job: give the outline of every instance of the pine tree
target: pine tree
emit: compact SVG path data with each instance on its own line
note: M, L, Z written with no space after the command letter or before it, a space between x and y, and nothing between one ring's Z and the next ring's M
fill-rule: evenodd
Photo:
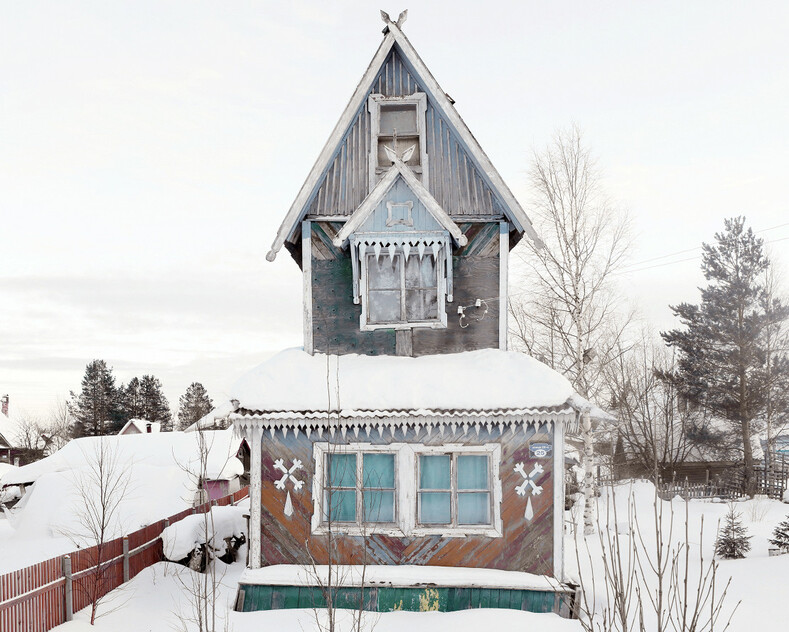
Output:
M179 429L183 430L193 424L213 410L212 400L208 395L206 390L200 382L193 382L179 400L179 409L178 413Z
M702 270L709 284L701 290L701 303L697 305L684 303L671 308L686 328L661 333L667 344L679 351L677 371L663 376L675 384L679 393L692 403L729 422L738 440L738 448L742 450L745 473L745 491L752 495L755 490L751 436L754 432L754 424L764 411L770 384L767 378L764 348L764 332L771 324L789 317L786 307L777 302L766 311L763 275L770 263L763 253L763 240L757 238L750 228L746 229L744 217L725 220L725 232L715 234L715 245L703 244Z
M143 409L143 399L141 389L140 381L136 376L129 381L127 385L121 387L125 421L132 419L138 419L143 418L144 414Z
M157 378L151 375L143 375L139 382L140 400L141 404L140 411L140 418L153 422L158 422L162 424L162 431L168 431L172 430L172 416L167 399L163 393L161 383Z
M81 384L81 391L79 395L71 392L70 410L75 420L72 430L73 437L106 435L117 433L123 422L122 410L119 391L115 386L115 382L112 370L103 360L95 360L87 365Z
M750 551L751 546L749 542L752 536L746 535L747 531L741 520L741 514L735 511L733 505L729 510L725 517L725 522L723 528L719 530L718 536L715 543L715 554L719 557L725 559L739 559L744 558L746 553Z
M769 540L769 543L785 552L789 553L789 515L787 518L780 523L773 531L773 538Z

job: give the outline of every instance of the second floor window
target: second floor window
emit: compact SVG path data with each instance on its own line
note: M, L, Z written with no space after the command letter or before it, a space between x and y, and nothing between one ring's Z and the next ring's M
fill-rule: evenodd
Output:
M411 256L406 260L401 251L391 257L370 255L366 256L367 304L367 325L393 325L409 323L430 323L439 321L438 302L438 277L435 259L428 255L423 257Z

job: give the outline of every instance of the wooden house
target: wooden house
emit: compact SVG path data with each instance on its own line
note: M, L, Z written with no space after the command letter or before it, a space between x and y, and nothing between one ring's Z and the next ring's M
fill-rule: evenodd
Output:
M385 37L282 224L267 258L271 262L284 247L303 272L304 348L285 351L243 377L232 391L234 426L251 444L251 514L249 567L241 581L238 610L312 606L316 587L296 571L312 565L375 565L378 585L368 608L391 608L391 595L404 594L406 609L421 589L419 568L429 566L431 582L443 591L443 609L480 606L480 589L496 591L495 603L518 608L553 610L557 583L539 584L546 577L563 580L563 444L566 427L576 424L573 389L564 378L532 358L507 350L508 255L520 238L538 240L529 219L401 29L404 13L395 23L385 15ZM418 568L404 580L403 566Z

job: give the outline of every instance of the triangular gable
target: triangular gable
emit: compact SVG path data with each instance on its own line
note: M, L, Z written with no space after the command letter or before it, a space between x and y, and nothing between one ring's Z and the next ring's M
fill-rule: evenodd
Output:
M360 228L385 198L397 180L401 178L439 225L448 231L458 245L463 246L467 243L466 237L458 226L441 207L422 183L413 173L410 168L403 164L399 159L395 159L394 163L384 175L339 232L332 242L338 247L344 246L350 236Z
M450 164L463 161L465 167L471 166L472 180L468 187L477 196L477 179L490 191L480 191L476 201L487 198L490 203L501 201L501 211L519 232L526 232L533 241L541 243L526 214L471 133L449 99L397 25L389 20L387 31L383 40L279 229L266 259L272 262L285 242L294 232L323 183L330 180L332 196L346 195L346 204L353 204L365 194L366 184L363 178L356 183L343 169L349 162L350 147L370 143L365 134L370 129L365 123L367 97L382 86L382 81L389 81L404 93L418 89L426 93L435 113L446 125L441 127L442 133L446 127L447 140L451 134L464 154L462 160L458 152L453 156L449 147L446 148L446 158Z

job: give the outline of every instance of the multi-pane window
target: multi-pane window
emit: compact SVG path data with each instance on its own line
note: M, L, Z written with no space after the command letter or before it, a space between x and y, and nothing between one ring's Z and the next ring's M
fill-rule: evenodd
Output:
M394 523L396 518L395 455L390 453L370 452L355 452L329 453L325 454L325 479L323 483L323 521L361 525L365 523Z
M419 128L417 121L418 112L416 103L396 103L392 104L380 103L380 112L377 157L377 167L389 167L392 163L383 147L388 147L394 150L397 156L401 156L405 150L414 145L415 150L406 164L410 166L419 166L421 157Z
M367 302L367 324L371 325L438 322L439 318L438 305L438 276L435 258L429 255L421 257L411 256L406 260L401 251L391 257L370 255L366 256Z
M372 150L369 155L369 181L371 189L386 170L390 169L393 162L386 149L392 150L400 159L404 158L407 149L414 147L406 163L415 174L426 182L428 156L426 149L426 117L427 103L426 94L418 92L413 94L397 97L387 97L381 94L371 94L367 104L371 115L370 138Z
M419 455L418 496L418 524L426 526L439 525L454 526L477 525L491 525L491 487L488 455L453 453Z

